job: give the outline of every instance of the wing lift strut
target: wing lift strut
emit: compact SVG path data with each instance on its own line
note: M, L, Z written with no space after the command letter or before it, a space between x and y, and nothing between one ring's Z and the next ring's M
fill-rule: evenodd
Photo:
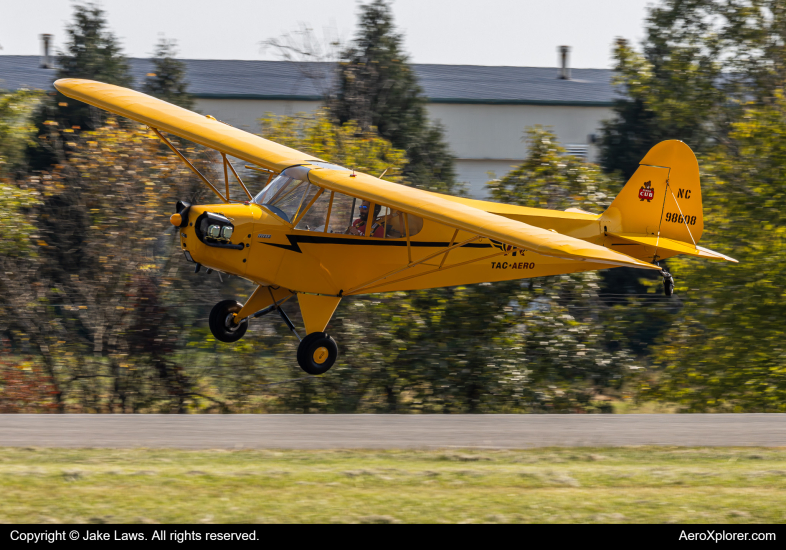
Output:
M149 128L186 164L219 198L225 204L232 202L242 202L244 201L230 200L230 194L228 170L230 170L250 201L253 197L231 163L223 152L220 153L222 157L225 180L225 196L176 148L157 128L151 127Z
M257 312L250 316L252 318L257 318L267 314L274 310L276 310L281 318L293 334L297 337L299 341L303 341L297 332L294 325L288 316L279 305L291 298L295 294L292 294L278 301L275 300L272 290L268 287L268 290L273 301L271 305Z
M393 270L381 276L370 280L343 292L342 296L355 295L371 292L380 287L394 284L415 278L489 259L495 257L512 253L520 250L515 247L488 255L461 262L445 265L448 256L451 251L474 242L483 238L483 235L476 235L458 243L455 242L460 229L455 229L449 246L439 251L413 262L411 258L411 247L408 220L404 222L407 232L408 262L406 266ZM424 263L443 254L442 259L437 267L412 275L402 277L392 280L390 278Z

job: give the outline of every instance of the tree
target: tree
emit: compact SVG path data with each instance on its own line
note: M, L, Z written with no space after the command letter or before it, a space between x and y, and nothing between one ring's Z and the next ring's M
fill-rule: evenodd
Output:
M130 86L132 82L126 58L122 53L119 40L108 30L104 12L97 4L74 4L74 19L65 30L68 38L64 51L59 52L57 78L77 78L95 80L121 86ZM36 143L27 149L27 156L32 169L41 170L63 161L68 149L63 143L70 137L63 134L74 130L95 129L101 126L106 116L105 112L79 101L71 99L56 91L49 101L43 102L34 122L38 130Z
M185 79L186 69L185 63L176 59L176 41L166 39L162 37L157 44L155 50L153 71L147 75L142 91L163 100L180 106L187 109L193 109L193 99L187 92L188 84Z
M644 396L677 403L682 410L693 412L786 412L786 367L783 350L786 275L783 266L786 261L781 214L786 206L786 145L786 101L779 92L776 103L766 106L749 105L740 120L733 124L728 146L704 159L705 238L713 247L741 260L739 265L723 265L680 258L675 264L682 274L677 289L687 296L679 319L666 334L655 358L662 371L655 373L642 388Z
M23 89L15 92L4 92L0 89L0 177L11 177L18 171L24 171L25 158L24 154L26 147L33 143L35 128L31 120L35 110L43 99L43 93Z
M396 148L388 141L371 131L364 131L355 120L351 120L340 126L335 125L327 112L323 110L313 115L300 115L289 117L278 117L268 116L262 119L262 134L265 138L291 147L337 164L371 174L380 174L386 170L385 179L398 183L402 181L407 159L403 151Z
M620 84L626 97L617 104L617 118L605 127L603 168L630 174L646 149L661 139L682 139L696 151L701 165L705 231L702 243L741 259L741 265L724 266L683 257L669 260L682 304L652 350L655 368L642 388L643 397L675 402L685 411L783 411L784 381L781 345L782 291L780 220L783 196L784 155L780 141L784 131L783 81L786 74L786 54L783 45L786 11L782 2L774 0L695 0L665 0L650 10L642 53L637 53L620 42L615 53Z
M131 82L127 61L122 53L118 39L107 28L104 10L94 3L74 5L74 20L66 29L68 40L65 51L60 52L58 59L58 78L80 78L93 79L121 86L128 86Z
M179 198L190 198L201 185L194 175L161 145L157 137L142 126L117 124L110 119L107 125L93 131L72 132L64 145L68 150L64 161L48 171L31 174L18 183L19 192L43 198L32 206L20 204L21 212L14 213L15 196L1 197L16 231L23 231L28 220L31 234L21 242L34 250L11 251L4 245L0 250L0 303L3 333L12 355L36 352L53 387L58 411L177 411L198 409L213 398L199 386L201 367L183 359L194 317L206 301L211 305L220 298L218 286L205 278L177 276L178 270L188 271L167 214ZM197 148L185 149L204 173L212 174L211 163L199 157Z
M456 183L452 157L444 141L444 131L440 125L429 123L425 107L426 99L402 47L403 37L396 32L390 7L386 0L376 0L361 6L359 27L354 42L343 54L338 67L337 89L328 103L331 113L341 125L353 119L366 132L375 127L380 136L390 141L393 146L406 152L408 163L404 171L405 179L412 185L450 192Z
M65 49L58 54L58 78L77 78L95 80L115 85L129 87L132 83L127 61L121 50L120 42L108 28L104 10L95 4L74 4L74 21L65 29L68 39ZM91 108L82 102L71 100L58 93L57 99L58 111L57 119L64 122L64 127L96 128L104 118L103 111Z
M605 125L601 137L601 164L607 172L619 171L628 179L650 147L665 139L678 139L684 141L700 154L726 142L734 122L741 116L742 106L749 101L764 104L770 102L786 77L786 57L783 52L783 34L786 27L786 9L780 0L692 0L665 0L650 8L642 53L635 52L624 40L618 39L614 51L616 79L622 97L614 103L615 118Z
M598 369L572 370L582 361L574 359L562 369L554 372L572 375L580 371L596 383L588 385L587 391L595 392L614 381L617 387L629 378L628 367L633 366L630 350L639 351L652 342L646 338L647 331L652 332L649 322L654 315L658 319L662 313L658 304L643 304L634 300L637 315L630 315L627 300L622 298L617 291L601 285L603 280L622 269L618 268L599 272L587 272L544 279L538 283L542 297L530 299L538 305L537 315L543 318L538 326L559 327L564 314L569 314L591 342L585 353L599 358ZM503 178L488 183L492 197L499 202L536 208L561 209L574 208L598 214L606 210L614 198L619 182L603 173L598 167L566 154L551 131L537 126L526 130L528 158ZM575 379L568 377L570 391L576 392ZM569 342L577 329L572 329L562 341ZM640 270L632 270L638 279L648 277ZM541 366L541 372L549 372L554 366L546 364ZM643 285L640 295L655 290ZM581 340L570 345L578 346Z
M342 355L328 375L315 384L309 377L279 389L281 411L326 412L460 412L595 411L604 409L596 400L600 394L618 389L636 363L626 350L606 350L609 328L591 317L604 305L597 298L597 275L590 273L539 280L517 281L383 294L343 300L327 330L341 343ZM573 196L578 192L601 204L606 198L597 184L604 179L598 170L562 155L553 135L533 130L531 156L517 174L495 186L505 190L506 199L516 196L521 204L539 192L545 181L560 189L569 181L577 182L572 191L560 191L551 207L576 206ZM365 147L382 152L388 147L381 138L356 136L357 126L348 122L339 133L327 118L296 117L266 120L266 137L344 165L350 158L345 151ZM391 162L389 154L371 154L364 150L365 158L374 160L365 169L377 170ZM548 161L553 169L527 181L524 175L530 166L541 166ZM296 344L289 337L281 343L291 349ZM393 166L403 167L403 155ZM380 145L364 145L364 139Z

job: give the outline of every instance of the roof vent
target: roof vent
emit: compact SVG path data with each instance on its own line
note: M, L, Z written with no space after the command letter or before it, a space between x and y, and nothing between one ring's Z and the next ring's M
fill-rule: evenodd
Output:
M561 67L558 79L570 80L570 70L568 64L568 58L570 47L562 45L558 47L558 51L560 55L560 59Z
M42 58L41 62L40 67L46 69L50 69L54 68L51 61L50 52L50 48L51 40L53 36L52 34L41 34L40 36L42 44Z

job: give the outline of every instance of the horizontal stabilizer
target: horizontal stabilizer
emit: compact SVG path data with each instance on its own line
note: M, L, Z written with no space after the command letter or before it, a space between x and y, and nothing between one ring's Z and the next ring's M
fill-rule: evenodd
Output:
M720 260L738 263L737 260L725 255L706 248L668 238L660 237L653 235L626 233L608 233L608 235L635 243L656 248L670 251L679 254L683 254L715 260Z

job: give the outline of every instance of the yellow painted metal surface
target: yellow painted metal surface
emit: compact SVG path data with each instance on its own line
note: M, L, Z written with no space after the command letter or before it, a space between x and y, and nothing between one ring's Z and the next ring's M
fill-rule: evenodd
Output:
M293 294L287 289L280 287L259 286L249 298L241 310L235 314L236 320L241 320L271 305L275 302L280 302Z
M315 332L323 332L340 302L341 298L332 296L308 294L298 293L297 297L300 307L307 334Z
M356 173L354 178L344 171L316 168L309 173L310 180L317 185L371 202L388 206L447 226L482 235L516 247L524 248L540 254L581 261L590 261L607 265L657 269L657 267L605 248L564 234L524 223L488 212L457 202L444 199L440 195L381 180L366 174Z
M255 204L214 204L190 206L187 220L170 219L188 224L180 229L181 245L195 261L211 268L241 276L260 285L238 315L244 317L296 292L308 333L323 331L342 296L519 279L621 266L660 269L650 263L677 254L736 261L729 257L697 246L703 227L698 164L690 148L680 141L667 141L653 147L607 211L601 214L544 210L441 195L392 183L361 173L330 169L310 163L316 158L132 90L90 81L67 79L54 83L63 94L277 172L294 165L306 165L308 181L319 187L405 213L416 231L384 238L297 229L266 207ZM194 227L197 219L208 211L230 219L234 229L229 242L200 241Z
M697 244L703 232L702 202L698 162L690 148L682 141L670 140L655 145L642 160L640 166L600 219L601 229L608 233L653 235L693 244Z
M211 117L207 117L134 90L95 81L79 79L59 79L54 84L55 88L65 95L113 113L217 150L227 154L279 172L289 166L318 158L270 141L220 122Z
M351 178L346 172L314 168L312 182L327 188L391 207L458 228L476 232L515 246L558 257L593 261L610 265L657 269L656 267L585 241L578 240L557 232L550 232L462 204L447 200L436 194L385 181L360 173ZM291 165L319 159L280 145L144 94L120 87L93 81L76 79L60 79L54 83L57 89L68 96L218 150L224 153L279 171Z

